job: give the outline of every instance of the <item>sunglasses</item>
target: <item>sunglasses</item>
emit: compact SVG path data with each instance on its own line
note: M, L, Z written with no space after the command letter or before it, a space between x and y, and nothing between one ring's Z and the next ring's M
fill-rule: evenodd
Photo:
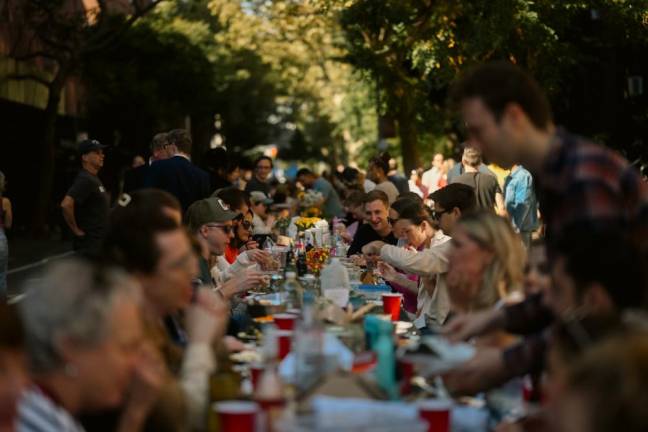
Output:
M434 220L440 220L441 216L445 213L447 213L451 211L449 210L441 210L439 211L433 210L431 216Z
M252 222L246 220L242 220L238 222L239 226L247 230L249 230L251 229L253 225Z
M233 228L233 227L228 225L214 224L207 224L206 226L209 228L220 228L225 234L229 234L232 232Z

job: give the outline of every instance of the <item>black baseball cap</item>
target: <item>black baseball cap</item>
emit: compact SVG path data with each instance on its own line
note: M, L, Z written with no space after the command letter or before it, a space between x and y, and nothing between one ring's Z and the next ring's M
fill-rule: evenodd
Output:
M78 151L79 155L84 155L88 153L93 151L105 149L108 146L102 145L99 141L92 139L87 139L80 142L78 146Z

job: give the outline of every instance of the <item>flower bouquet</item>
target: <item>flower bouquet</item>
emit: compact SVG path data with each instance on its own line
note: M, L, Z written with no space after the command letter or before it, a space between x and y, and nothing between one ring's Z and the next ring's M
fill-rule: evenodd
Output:
M314 247L306 252L306 262L309 272L315 275L319 275L321 270L326 263L329 257L329 248Z
M298 217L294 222L295 226L297 227L298 231L302 232L314 227L316 223L321 219L317 217L305 217L301 216L303 217Z

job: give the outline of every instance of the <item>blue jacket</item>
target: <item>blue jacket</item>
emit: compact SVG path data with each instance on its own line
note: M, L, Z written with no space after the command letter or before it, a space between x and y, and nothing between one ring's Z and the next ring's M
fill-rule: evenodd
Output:
M506 208L511 218L514 227L520 232L531 232L538 228L539 223L537 215L538 205L533 184L532 174L521 166L516 166L506 178L504 188L504 198Z
M201 199L209 197L211 192L210 177L208 173L194 165L187 159L181 156L175 156L168 159L158 161L152 164L148 171L145 186L164 190L175 196L180 202L183 212L194 202Z

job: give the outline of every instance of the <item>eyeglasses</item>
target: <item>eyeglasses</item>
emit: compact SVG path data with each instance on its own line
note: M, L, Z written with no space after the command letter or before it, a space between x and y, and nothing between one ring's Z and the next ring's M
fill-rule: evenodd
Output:
M249 221L245 220L242 220L238 222L241 227L247 230L249 230L252 228L253 224Z
M232 231L233 227L229 225L215 224L207 224L205 225L209 228L219 228L226 234L230 234Z
M447 213L451 211L452 210L444 210L436 211L438 210L433 210L431 216L433 219L438 221L444 213Z

